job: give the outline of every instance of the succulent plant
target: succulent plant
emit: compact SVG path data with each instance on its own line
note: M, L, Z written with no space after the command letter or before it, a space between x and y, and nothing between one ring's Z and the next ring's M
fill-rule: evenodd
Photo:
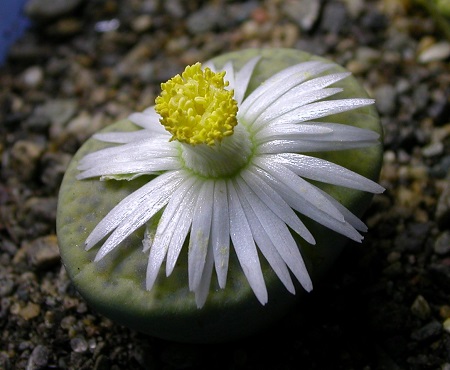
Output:
M74 157L64 177L59 196L57 228L62 260L76 288L93 308L123 325L165 339L193 342L224 341L253 333L280 318L301 301L332 265L349 239L361 242L366 228L360 218L368 207L374 194L385 190L377 183L382 161L382 131L374 105L356 79L341 67L325 59L292 49L248 49L222 55L202 64L195 64L164 84L154 106L110 126L86 142Z

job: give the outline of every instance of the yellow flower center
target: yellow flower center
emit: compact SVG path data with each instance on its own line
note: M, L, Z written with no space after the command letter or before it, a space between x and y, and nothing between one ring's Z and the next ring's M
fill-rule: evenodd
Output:
M208 68L202 69L200 62L191 66L187 66L181 75L177 75L165 83L161 84L162 92L156 99L155 111L162 117L160 122L172 136L171 140L175 140L193 145L204 144L211 146L220 142L224 137L232 135L237 122L236 116L237 112L237 103L233 98L233 90L229 91L224 88L229 85L224 79L225 72L215 73Z

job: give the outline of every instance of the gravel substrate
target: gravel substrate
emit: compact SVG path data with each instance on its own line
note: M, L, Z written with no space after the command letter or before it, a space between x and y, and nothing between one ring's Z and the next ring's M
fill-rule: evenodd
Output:
M450 369L450 55L450 44L444 18L434 18L415 1L357 0L333 1L307 0L224 1L140 0L119 1L109 0L31 0L25 9L34 24L12 48L4 65L0 67L0 369L259 369ZM249 47L294 47L331 59L351 70L377 102L385 133L385 158L380 182L388 190L375 198L364 219L370 229L361 245L351 242L326 280L319 284L298 309L269 330L231 343L200 345L173 343L149 337L117 325L91 310L73 288L61 264L55 232L55 219L58 189L67 164L81 144L96 131L154 103L161 82L180 72L186 64L202 61L222 53Z

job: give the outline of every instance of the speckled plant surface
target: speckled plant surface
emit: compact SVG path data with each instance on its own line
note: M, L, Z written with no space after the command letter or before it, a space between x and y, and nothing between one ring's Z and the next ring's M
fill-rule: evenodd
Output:
M198 309L187 285L187 254L185 245L173 274L165 279L163 268L155 285L150 292L145 289L145 273L148 254L142 252L143 229L126 240L125 244L97 263L93 262L97 248L85 252L84 242L91 231L112 207L151 178L146 176L130 181L101 181L97 179L77 180L79 159L88 153L99 149L102 144L91 138L77 153L68 169L61 187L58 210L58 236L63 262L76 287L92 306L102 313L118 322L149 334L172 340L202 342L228 340L247 335L276 321L304 296L301 287L297 287L297 298L290 295L267 264L263 264L263 273L269 292L269 303L262 307L255 298L235 257L232 252L227 287L222 291L214 281L210 289L211 293L204 308ZM239 70L247 61L258 55L262 57L250 82L247 94L252 91L269 77L289 66L310 60L321 60L319 58L297 50L281 49L255 49L237 52L218 57L212 61L219 66L231 60ZM345 238L303 217L311 232L316 238L316 245L309 245L298 237L298 242L311 275L316 282L329 268L347 241ZM313 154L346 167L373 180L378 179L382 158L382 143L366 148ZM322 121L347 124L372 130L382 135L377 113L373 105L352 111L326 117ZM369 205L373 194L330 185L318 185L360 217ZM345 89L335 98L364 97L368 96L357 81L351 77L332 85ZM125 120L108 127L106 131L125 131L137 129L131 122ZM343 72L343 68L336 65L330 72Z

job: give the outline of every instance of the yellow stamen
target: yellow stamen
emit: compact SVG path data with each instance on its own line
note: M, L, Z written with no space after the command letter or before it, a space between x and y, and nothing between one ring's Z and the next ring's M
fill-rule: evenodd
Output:
M226 72L214 73L208 68L202 70L200 62L191 66L187 66L181 76L177 75L165 83L161 84L162 92L156 99L155 111L162 117L160 122L172 135L171 140L175 140L193 145L206 144L211 146L221 141L224 137L232 135L236 124L237 103L233 98L233 90L229 91L224 88L229 85L223 78Z

